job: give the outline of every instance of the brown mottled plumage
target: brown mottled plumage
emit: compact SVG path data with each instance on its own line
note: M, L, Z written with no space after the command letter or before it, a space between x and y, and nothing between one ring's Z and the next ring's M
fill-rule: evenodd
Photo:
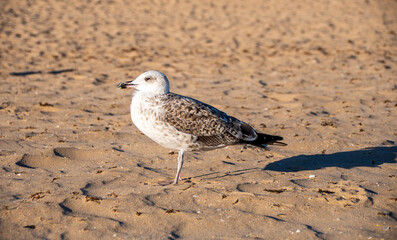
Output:
M236 143L241 139L248 140L252 140L256 139L257 135L254 129L247 124L233 117L229 116L225 113L211 106L196 100L172 93L168 93L158 98L163 99L164 103L163 107L165 111L164 120L179 131L185 133L197 136L197 142L200 148L215 148Z
M259 133L249 125L209 105L194 99L169 92L169 85L168 80L165 75L157 71L150 71L142 74L135 80L119 84L118 87L123 88L135 87L138 91L135 92L131 103L131 116L132 120L139 130L156 142L165 147L173 149L179 150L178 159L178 168L176 176L173 182L175 184L181 179L180 174L183 163L183 156L185 151L196 151L212 149L234 144L243 143L251 144L257 146L263 146L263 144L282 143L278 142L284 138L280 137Z

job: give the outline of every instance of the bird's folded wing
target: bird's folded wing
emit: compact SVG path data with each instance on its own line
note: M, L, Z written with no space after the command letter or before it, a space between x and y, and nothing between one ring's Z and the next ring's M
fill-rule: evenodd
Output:
M202 141L211 146L215 146L224 144L226 145L236 142L240 139L255 139L257 135L254 129L246 123L242 122L211 106L196 100L175 94L170 93L167 100L163 106L165 111L164 116L166 122L177 129L179 131L197 136L199 141Z

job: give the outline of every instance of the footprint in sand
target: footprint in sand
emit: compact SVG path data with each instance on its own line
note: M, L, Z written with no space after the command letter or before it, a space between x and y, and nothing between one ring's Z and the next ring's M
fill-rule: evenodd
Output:
M95 160L102 159L106 157L106 151L104 150L87 149L67 148L55 148L53 151L56 156L65 158L73 160Z
M365 189L348 181L331 182L327 182L315 181L308 179L296 179L290 181L300 187L300 190L313 193L317 196L316 198L317 200L331 204L341 205L345 207L358 204L372 205L371 197L369 192Z
M43 152L37 155L29 154L24 154L20 160L16 163L18 166L30 168L39 168L51 170L67 168L69 165L79 163L86 163L91 161L100 160L106 158L106 150L83 149L71 148L56 148L48 152Z
M90 218L92 222L95 222L99 224L105 224L110 227L114 229L123 225L123 222L113 217L115 212L112 207L113 202L103 202L101 198L97 197L89 196L75 196L72 198L66 198L63 202L59 203L60 210L61 210L63 215L70 216L74 216L75 221L79 222L83 219Z
M62 158L55 156L52 154L45 154L43 153L39 155L24 154L21 159L17 162L16 163L18 166L30 168L39 168L51 170L54 169L62 169L66 167L73 162L70 159Z
M257 195L258 195L279 194L285 192L292 191L293 189L294 188L288 186L284 183L271 180L267 181L264 181L260 184L256 183L248 183L238 184L237 188L236 189L240 192L251 193Z
M342 181L334 184L325 188L320 188L316 191L322 195L318 200L324 201L330 204L340 205L345 207L354 205L359 204L363 204L368 206L372 205L372 198L370 197L370 193L366 191L366 189L356 185L356 186L348 182Z

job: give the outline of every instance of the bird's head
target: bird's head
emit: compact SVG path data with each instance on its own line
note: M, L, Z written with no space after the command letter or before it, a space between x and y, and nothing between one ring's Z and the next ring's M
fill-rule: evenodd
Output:
M135 88L140 91L149 93L160 94L164 94L169 92L169 83L167 77L162 73L158 71L147 71L138 76L135 80L125 82L118 84L117 88L118 87L122 89L129 88Z

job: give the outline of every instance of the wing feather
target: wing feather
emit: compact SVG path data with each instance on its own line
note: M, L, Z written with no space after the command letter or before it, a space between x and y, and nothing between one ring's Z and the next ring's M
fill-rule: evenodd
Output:
M257 133L251 126L233 117L229 116L225 113L209 105L194 99L171 93L169 93L163 107L165 111L164 116L165 121L179 131L197 136L199 141L208 146L214 146L225 145L235 143L241 139L246 140L253 140L257 138Z

